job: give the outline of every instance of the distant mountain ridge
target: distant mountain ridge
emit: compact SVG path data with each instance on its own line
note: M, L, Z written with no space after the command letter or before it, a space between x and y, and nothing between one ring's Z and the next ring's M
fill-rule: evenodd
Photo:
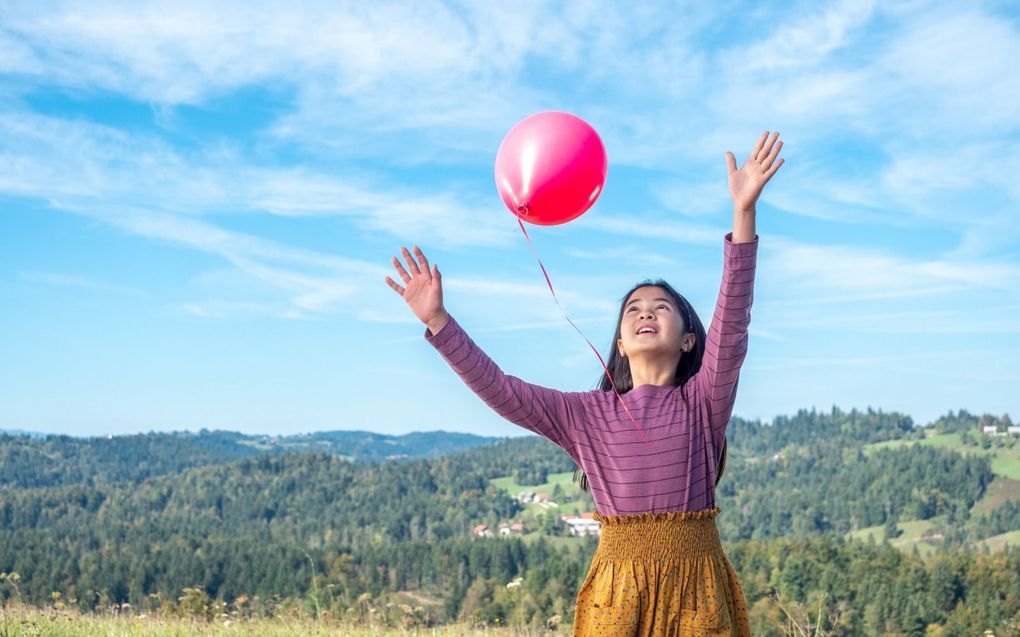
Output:
M0 429L0 435L23 436L34 438L44 438L52 434L44 432L31 431L19 429Z
M0 433L0 487L25 488L78 484L91 485L125 482L137 483L154 476L174 474L202 466L227 463L263 455L287 452L314 452L334 455L358 463L432 458L494 444L504 438L443 431L416 432L400 435L389 435L366 431L332 431L280 436L255 435L226 431L203 430L198 432L180 431L83 438L54 434L42 435Z

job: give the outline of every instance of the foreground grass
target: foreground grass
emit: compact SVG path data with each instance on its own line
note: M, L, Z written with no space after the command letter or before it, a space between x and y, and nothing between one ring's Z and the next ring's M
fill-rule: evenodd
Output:
M21 605L0 606L0 637L188 637L192 636L213 637L240 636L265 637L397 637L480 637L488 635L507 637L550 637L569 633L568 627L561 627L559 633L549 630L473 627L461 624L430 628L356 627L325 619L287 618L228 620L208 622L196 619L125 614L119 615L91 615L65 609L42 609Z

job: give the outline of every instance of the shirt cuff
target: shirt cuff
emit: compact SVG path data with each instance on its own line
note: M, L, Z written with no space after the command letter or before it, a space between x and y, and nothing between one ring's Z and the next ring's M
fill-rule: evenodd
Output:
M455 331L459 331L460 327L451 314L447 323L437 334L433 334L426 325L424 334L426 341L437 348L441 347L452 339Z
M732 231L724 235L724 248L727 254L734 256L748 256L756 254L760 236L756 233L753 240L747 242L735 243L732 240Z

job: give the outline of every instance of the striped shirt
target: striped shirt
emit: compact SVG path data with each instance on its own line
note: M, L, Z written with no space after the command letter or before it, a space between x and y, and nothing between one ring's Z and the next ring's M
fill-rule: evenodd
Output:
M739 370L747 352L747 338L757 253L758 235L751 242L732 243L732 232L724 236L723 276L715 311L708 330L701 369L685 385L688 406L682 400L679 386L641 384L622 396L643 434L638 432L614 391L564 392L529 383L503 373L453 318L435 335L426 327L424 335L473 392L503 418L544 437L565 450L586 473L597 510L604 515L616 515L699 510L715 506L715 481L726 429L735 399Z

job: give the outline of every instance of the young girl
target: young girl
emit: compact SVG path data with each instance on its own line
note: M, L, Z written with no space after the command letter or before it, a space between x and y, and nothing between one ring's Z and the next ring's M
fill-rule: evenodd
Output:
M755 204L763 188L784 161L777 158L782 142L765 132L740 170L732 153L726 153L734 215L733 231L724 235L722 284L708 334L688 302L664 281L640 283L623 300L608 366L626 409L606 378L600 389L586 392L563 392L533 384L503 373L443 307L441 273L416 246L414 258L402 247L409 273L395 257L393 263L406 288L386 276L386 281L426 326L425 338L481 399L507 420L539 434L565 450L585 472L603 530L591 566L577 596L573 637L750 635L747 607L736 573L722 549L716 525L715 486L723 457L726 427L732 411L740 367L745 357L758 241Z

